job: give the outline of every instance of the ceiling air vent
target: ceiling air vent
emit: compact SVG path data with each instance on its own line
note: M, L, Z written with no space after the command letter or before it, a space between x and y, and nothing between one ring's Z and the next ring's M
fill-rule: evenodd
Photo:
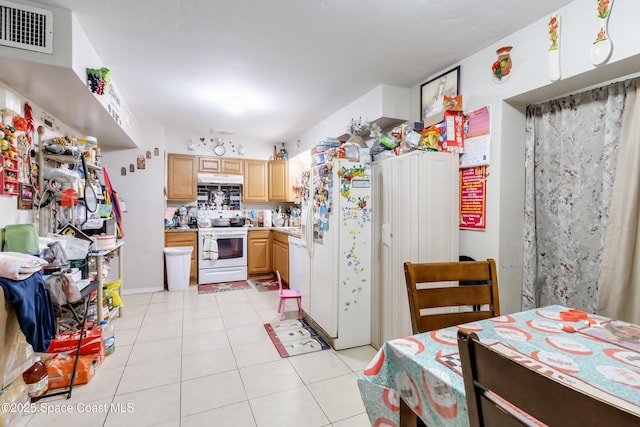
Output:
M0 45L2 45L34 51L52 54L53 52L52 40L53 36L53 13L48 10L37 8L11 2L0 0Z

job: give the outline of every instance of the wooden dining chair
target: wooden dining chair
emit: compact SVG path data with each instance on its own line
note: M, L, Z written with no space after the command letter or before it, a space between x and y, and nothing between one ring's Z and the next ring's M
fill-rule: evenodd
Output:
M500 315L497 272L495 262L492 258L485 261L444 262L432 263L404 263L405 278L412 324L414 334L493 317ZM418 287L419 284L429 284L439 282L465 282L474 284L465 286ZM441 313L422 313L422 309L447 308L451 312ZM479 310L473 310L474 306L480 306Z
M536 372L480 342L476 334L462 328L458 332L458 342L470 427L499 426L503 427L542 425L567 427L572 426L610 426L623 427L640 425L640 417L561 383L543 374Z

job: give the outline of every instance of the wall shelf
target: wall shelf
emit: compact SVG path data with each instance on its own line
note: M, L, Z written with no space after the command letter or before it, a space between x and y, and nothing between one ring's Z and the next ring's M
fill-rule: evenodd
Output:
M0 168L0 194L13 195L13 196L18 195L19 191L18 170L18 159L5 156L0 156L1 161Z

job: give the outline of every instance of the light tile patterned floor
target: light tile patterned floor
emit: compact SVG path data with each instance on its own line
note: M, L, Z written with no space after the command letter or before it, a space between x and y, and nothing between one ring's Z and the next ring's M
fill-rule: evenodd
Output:
M90 383L75 388L71 400L53 398L38 402L37 409L50 411L69 405L72 413L52 414L39 413L23 417L19 426L48 427L83 425L99 426L230 427L365 427L370 425L356 384L357 377L376 353L373 347L368 346L340 351L329 350L281 359L263 327L264 323L277 321L278 292L258 292L254 289L211 294L198 294L195 285L185 292L167 292L124 296L125 308L123 317L113 320L116 331L116 352L107 358ZM121 412L101 412L97 409L120 403ZM289 311L286 317L296 317L297 311Z

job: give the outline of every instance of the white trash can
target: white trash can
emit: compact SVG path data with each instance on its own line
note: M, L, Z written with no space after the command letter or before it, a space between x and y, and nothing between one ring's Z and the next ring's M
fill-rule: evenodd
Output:
M182 291L187 289L189 285L191 259L192 247L165 247L164 250L166 260L167 278L168 287L169 291Z

